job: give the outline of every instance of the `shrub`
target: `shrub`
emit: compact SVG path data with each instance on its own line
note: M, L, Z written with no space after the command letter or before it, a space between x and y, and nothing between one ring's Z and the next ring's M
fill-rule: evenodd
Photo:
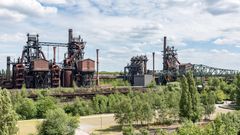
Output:
M75 116L77 115L82 116L89 115L93 113L93 111L92 107L88 101L86 101L82 100L78 98L71 104L67 104L64 108L65 112L68 113L69 113Z
M19 114L21 119L30 119L35 117L36 115L37 110L33 100L32 99L24 98L20 101L22 102L19 102L16 108L16 112Z
M36 103L37 113L37 117L40 118L45 118L45 113L49 110L54 109L58 108L57 107L56 103L57 104L56 100L52 97L42 97L44 98L40 98Z
M75 129L78 127L79 119L75 117L68 116L62 109L58 108L59 109L49 110L46 113L46 120L43 121L42 126L41 124L38 128L38 135L74 135L75 133Z
M215 92L216 100L218 103L222 103L225 98L225 95L223 91L222 90L218 90Z
M134 130L132 126L126 126L122 127L122 129L123 135L134 135Z
M17 116L13 108L12 103L11 101L9 92L6 90L0 90L0 135L15 135L17 132L17 128L16 126L17 122Z

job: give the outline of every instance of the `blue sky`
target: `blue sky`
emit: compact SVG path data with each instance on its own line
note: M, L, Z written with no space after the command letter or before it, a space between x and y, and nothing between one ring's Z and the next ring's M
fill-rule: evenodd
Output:
M0 0L0 68L6 68L6 56L12 56L12 59L17 59L21 54L22 49L25 44L27 33L38 33L40 36L40 41L67 42L67 29L71 27L76 35L81 35L87 42L85 53L85 58L90 58L95 59L95 49L100 48L100 70L105 71L121 71L128 62L132 56L146 54L149 59L148 65L150 70L152 62L151 53L156 51L156 69L162 69L162 55L161 53L163 41L163 36L168 36L168 45L175 46L179 54L178 56L181 63L194 63L230 69L239 69L240 65L240 0ZM52 48L43 48L47 57L52 58ZM60 48L59 60L62 60L66 50Z

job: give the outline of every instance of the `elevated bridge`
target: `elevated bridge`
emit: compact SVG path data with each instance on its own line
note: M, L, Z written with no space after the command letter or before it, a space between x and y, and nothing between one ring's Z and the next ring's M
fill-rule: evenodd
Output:
M189 64L183 64L179 65L179 75L182 75L189 71L191 71L192 72L194 76L199 77L207 77L211 76L226 77L230 77L235 75L239 73L239 71L237 70L225 69L213 67L201 64L193 64L187 63Z

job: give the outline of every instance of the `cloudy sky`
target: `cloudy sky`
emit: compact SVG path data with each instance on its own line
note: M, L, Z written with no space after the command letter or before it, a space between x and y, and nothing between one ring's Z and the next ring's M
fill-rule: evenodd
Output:
M129 61L132 56L137 55L146 54L149 59L148 65L151 70L152 60L151 53L156 51L156 69L162 69L162 55L161 53L163 41L163 36L168 36L168 45L175 46L178 50L178 58L181 63L188 63L203 64L216 67L232 69L240 69L240 0L0 0L0 68L6 68L6 56L11 56L16 59L20 56L22 49L26 42L26 33L38 33L40 36L40 41L63 42L67 42L67 32L70 27L74 30L75 35L80 35L87 43L85 51L85 58L90 58L95 59L95 49L100 48L100 69L103 71L120 71ZM45 54L50 60L52 57L52 48L44 47ZM59 61L62 60L64 49L59 49Z

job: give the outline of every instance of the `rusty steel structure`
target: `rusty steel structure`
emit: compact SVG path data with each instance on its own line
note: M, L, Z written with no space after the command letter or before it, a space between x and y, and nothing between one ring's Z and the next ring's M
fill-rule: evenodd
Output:
M7 57L7 68L6 77L3 79L1 76L1 87L6 88L21 88L25 84L27 88L37 88L60 87L58 86L67 87L72 87L75 81L77 86L87 86L93 84L93 78L95 70L95 61L91 59L84 59L84 49L86 44L81 37L73 37L72 30L73 29L69 29L68 43L39 42L39 35L35 35L27 34L27 44L23 48L22 55L18 58L17 62L11 62L10 57ZM65 57L62 65L57 64L56 59L56 47L67 47L67 57ZM53 60L47 60L42 50L42 46L53 46ZM10 67L12 66L12 72Z
M128 80L132 86L134 82L134 76L137 75L142 75L147 74L147 63L148 59L146 55L142 55L140 56L136 56L132 57L130 61L132 62L125 67L124 68L124 75L125 80Z
M236 71L238 70L225 69L213 67L208 66L200 64L194 64L188 63L184 64L179 62L177 56L177 50L173 47L167 46L167 37L164 37L163 48L163 70L160 71L156 76L157 83L165 85L167 82L171 82L176 81L178 77L186 74L186 73L191 71L192 72L194 77L207 77L211 76L226 77L230 77L235 75L240 72Z
M175 46L169 47L171 46L167 46L167 37L164 37L163 46L163 69L158 79L160 80L158 81L162 83L160 84L165 84L170 81L176 81L178 73L178 71L180 63L177 58L177 50L173 47Z
M73 37L73 33L72 29L69 29L68 41L68 45L67 50L68 48L67 56L64 60L63 68L62 73L62 86L65 87L72 87L73 85L73 80L76 82L77 86L85 86L92 85L93 81L93 78L95 70L95 61L90 59L84 59L84 50L86 43L80 36L78 37Z

